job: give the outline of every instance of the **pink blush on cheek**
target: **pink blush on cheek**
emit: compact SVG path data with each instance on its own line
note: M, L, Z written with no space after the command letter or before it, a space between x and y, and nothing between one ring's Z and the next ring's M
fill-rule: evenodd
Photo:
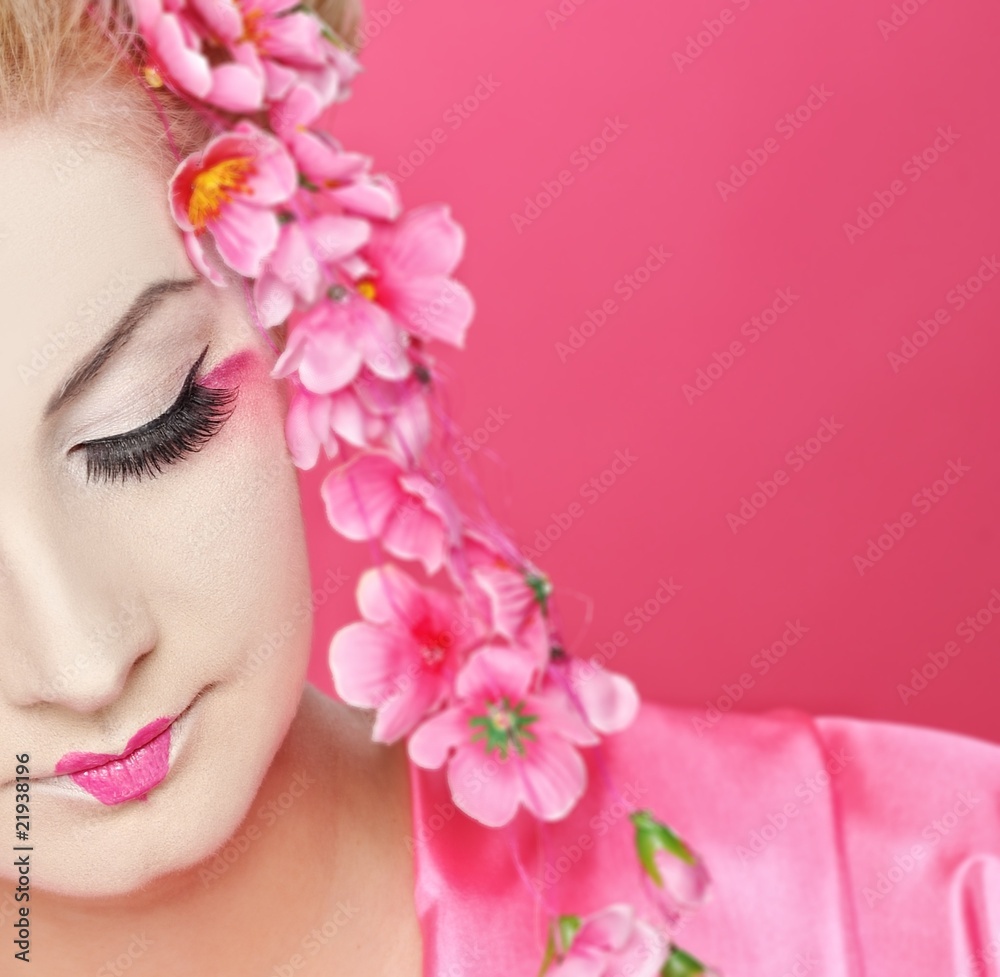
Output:
M207 374L198 380L199 385L211 388L228 388L239 387L254 375L262 364L259 356L254 349L246 349L233 354L218 364Z

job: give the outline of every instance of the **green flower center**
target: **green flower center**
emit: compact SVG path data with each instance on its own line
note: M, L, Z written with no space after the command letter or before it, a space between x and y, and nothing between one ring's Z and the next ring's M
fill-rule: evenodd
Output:
M525 741L537 739L528 727L538 720L537 716L524 714L528 704L521 700L514 706L506 695L487 704L485 714L473 716L469 721L475 731L472 737L472 742L483 741L487 754L498 750L502 759L506 759L511 751L515 751L520 755L525 755Z

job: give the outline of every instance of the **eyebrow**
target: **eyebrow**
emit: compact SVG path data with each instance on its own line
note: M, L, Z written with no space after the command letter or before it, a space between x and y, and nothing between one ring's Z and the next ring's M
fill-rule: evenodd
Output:
M99 346L83 359L73 370L67 379L48 401L43 416L49 417L80 392L100 371L108 360L127 343L134 332L169 295L186 292L203 282L199 276L185 279L164 279L151 284L138 294L129 307L116 322Z

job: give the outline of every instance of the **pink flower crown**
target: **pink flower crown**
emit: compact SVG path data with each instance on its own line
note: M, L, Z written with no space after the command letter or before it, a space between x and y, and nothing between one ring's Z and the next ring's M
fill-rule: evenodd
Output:
M166 87L207 121L214 135L201 150L180 160L169 186L169 201L192 264L216 285L225 286L224 266L242 277L254 321L263 332L287 322L289 335L271 374L294 385L285 431L291 455L299 468L313 468L322 454L338 461L321 486L330 525L348 539L371 541L378 564L361 576L356 597L362 619L337 631L329 650L336 693L353 706L376 710L373 739L387 743L406 738L410 760L421 768L445 768L455 806L487 827L508 825L521 806L543 822L565 818L586 790L587 770L580 752L632 723L640 701L630 680L566 653L548 580L498 527L479 497L479 520L472 519L445 487L433 419L449 438L456 432L441 405L433 343L462 347L475 308L468 291L451 277L464 249L464 234L443 204L402 211L394 182L371 172L369 158L346 150L318 125L323 111L347 96L360 67L347 45L307 5L289 0L128 0L133 23L119 21L113 37L159 106L157 90ZM637 973L678 976L708 973L706 967L619 903L587 918L550 913L542 974L595 972L641 959ZM663 822L629 804L642 879L670 930L704 895L709 879L701 859ZM415 561L437 585L425 586L377 550L399 561ZM478 493L472 472L462 463L462 474Z

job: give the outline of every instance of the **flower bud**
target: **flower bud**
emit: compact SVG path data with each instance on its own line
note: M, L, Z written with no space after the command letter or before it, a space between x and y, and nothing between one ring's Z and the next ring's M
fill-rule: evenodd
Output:
M655 884L663 889L682 907L693 908L703 901L710 882L710 876L701 858L677 835L666 825L654 818L650 812L642 810L631 813L630 817L636 829L635 842L639 859L646 872Z

